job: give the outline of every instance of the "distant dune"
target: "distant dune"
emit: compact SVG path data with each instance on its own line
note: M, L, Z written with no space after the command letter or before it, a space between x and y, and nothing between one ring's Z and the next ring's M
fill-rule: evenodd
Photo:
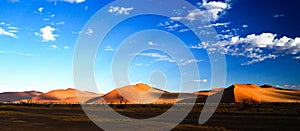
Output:
M268 85L258 86L254 84L235 84L227 88L216 88L212 90L208 91L201 91L189 93L183 93L169 92L148 86L148 85L140 83L141 84L131 85L127 86L116 89L104 95L91 92L84 91L80 91L71 88L63 90L64 89L49 91L51 92L43 93L34 91L20 92L10 92L0 93L0 102L23 102L46 103L79 103L79 98L81 103L89 103L93 104L108 103L108 104L112 103L117 104L122 103L126 103L130 104L135 103L139 104L150 103L156 103L158 104L169 103L171 104L177 102L186 103L190 103L192 97L197 97L196 102L200 103L204 103L208 97L216 97L223 90L223 95L220 102L229 103L254 102L300 102L300 90L292 90L279 88ZM176 98L180 95L180 98Z
M0 102L13 102L25 99L28 99L42 94L42 92L32 91L27 91L23 92L8 92L0 93Z
M101 96L100 95L92 92L80 91L79 91L75 89L69 88L65 90L61 89L57 90L55 90L39 95L31 98L31 102L38 103L79 103L77 95L78 96L80 96L80 101L81 103L85 103L86 101L95 97Z

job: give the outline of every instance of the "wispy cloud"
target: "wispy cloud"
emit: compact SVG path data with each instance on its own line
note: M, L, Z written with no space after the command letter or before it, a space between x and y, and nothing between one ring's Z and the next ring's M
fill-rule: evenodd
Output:
M176 61L172 58L166 55L156 52L151 52L153 53L140 53L137 55L142 56L150 57L154 59L154 61L158 62L159 61L164 61L172 63L176 63L175 62L180 66L183 66L188 65L192 63L195 63L202 62L202 60L192 59L186 59L188 60L182 59L178 61Z
M7 31L2 28L0 28L0 35L3 35L15 38L17 38L16 34L13 34L16 32L12 31Z
M175 62L175 60L166 55L165 55L158 53L140 53L137 55L141 56L145 56L154 58L155 61L162 61Z
M180 11L175 14L179 14L176 16L176 15L170 18L170 20L163 22L158 25L159 26L165 27L168 31L172 31L185 32L190 30L186 28L180 23L179 23L175 21L181 20L196 21L196 20L212 22L211 21L216 22L222 15L226 14L226 11L231 8L229 2L213 1L208 2L205 0L202 1L204 2L197 4L200 6L199 9L190 10L186 15ZM202 25L197 28L206 28L223 26L225 27L231 23L227 22L224 22L226 23L215 23L208 25ZM202 32L202 34L204 33L208 33L206 32Z
M284 14L277 14L273 15L274 18L283 17L284 17Z
M57 23L52 22L51 25L64 25L66 23L63 21L59 22L55 22Z
M4 22L0 22L0 35L3 35L15 38L17 38L17 37L16 33L18 32L19 28L11 25L11 24L6 23Z
M144 64L140 63L136 63L138 64L135 64L135 66L142 66Z
M135 8L131 7L127 7L129 8L125 7L111 6L110 7L108 11L110 13L115 13L116 15L120 15L125 14L123 15L128 15L130 12L131 11Z
M50 2L55 2L59 1L71 3L76 3L76 4L85 2L85 0L47 0Z
M187 59L189 60L184 60L180 61L179 65L184 66L184 65L188 65L192 63L196 63L201 62L204 60L191 59Z
M208 28L213 27L217 27L222 26L226 27L231 23L229 22L226 22L222 23L216 23L208 25L204 25L203 27Z
M201 83L207 83L209 81L206 79L199 79L197 80L192 80L192 82Z
M163 22L162 22L158 24L158 27L162 27L169 31L172 31L185 32L190 30L186 28L180 23L172 20L168 20Z
M276 85L276 87L288 89L293 89L300 90L300 85L294 84L285 84L281 85Z
M105 46L104 49L106 51L114 51L115 49L108 45L109 46Z
M34 56L30 53L27 53L15 51L0 51L0 54L11 54L23 56L29 56L27 57L32 56Z

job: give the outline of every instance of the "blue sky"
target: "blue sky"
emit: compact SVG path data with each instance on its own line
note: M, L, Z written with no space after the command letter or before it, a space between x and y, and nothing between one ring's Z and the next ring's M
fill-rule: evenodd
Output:
M186 66L190 64L198 64L200 79L190 81L200 83L200 90L210 89L211 77L209 54L219 50L225 55L227 67L226 86L237 83L269 84L286 88L299 89L300 85L300 31L298 11L299 1L289 1L275 0L271 2L267 0L237 0L215 1L189 0L189 2L200 9L196 10L189 10L186 15L179 14L171 17L166 17L154 15L143 15L124 20L112 29L107 35L99 47L97 57L95 61L95 76L99 92L108 92L114 88L112 82L106 78L111 77L110 69L112 60L120 45L128 43L142 43L150 47L165 44L176 44L180 42L160 34L156 34L146 37L134 37L133 34L145 30L153 29L166 31L181 39L192 53L195 58L175 62L171 55L159 50L147 50L136 55L128 68L129 72L129 83L136 83L141 82L154 85L150 79L154 81L167 80L165 90L174 91L179 91L180 71L178 66ZM83 29L85 25L97 11L113 1L104 0L2 0L0 6L0 92L9 91L21 91L28 90L49 91L54 89L74 87L72 68L73 55L77 39L82 34L93 35L94 28ZM206 28L214 28L220 41L212 43L199 40L191 30L176 20L184 20L196 23L200 20L208 20L210 24L197 26L198 33L204 36L210 32ZM107 13L114 17L126 16L135 11L135 6L122 7L122 5L109 6ZM151 73L160 70L156 79L151 77Z

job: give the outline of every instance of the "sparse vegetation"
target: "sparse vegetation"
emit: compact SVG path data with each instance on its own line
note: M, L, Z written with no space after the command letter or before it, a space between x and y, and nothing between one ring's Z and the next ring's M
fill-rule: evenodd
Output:
M300 114L300 103L268 103L247 102L243 103L221 103L212 117L208 122L203 125L199 125L198 122L199 116L204 105L203 103L195 104L191 112L174 130L233 130L256 129L285 129L298 130L300 126L298 126ZM93 124L83 112L79 104L63 104L49 103L45 104L37 103L25 103L1 103L0 110L2 119L0 121L1 122L0 129L16 130L21 128L25 130L39 129L48 130L79 130L83 129L88 130L96 130L100 128ZM169 104L127 104L125 108L120 108L125 106L124 102L123 104L110 104L110 107L121 114L132 118L141 119L149 118L157 116L167 111L173 105ZM179 112L185 109L186 104L182 104L182 107L175 109ZM90 105L100 108L104 105L103 104L97 105ZM14 126L18 121L18 127ZM257 106L259 106L259 112Z

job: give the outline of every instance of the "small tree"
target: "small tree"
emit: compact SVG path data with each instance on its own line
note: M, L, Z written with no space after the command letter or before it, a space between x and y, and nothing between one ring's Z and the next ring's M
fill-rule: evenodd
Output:
M28 99L26 100L28 104L31 104L32 103L32 99Z
M120 102L118 103L121 104L122 104L124 99L124 97L120 95L117 96Z

